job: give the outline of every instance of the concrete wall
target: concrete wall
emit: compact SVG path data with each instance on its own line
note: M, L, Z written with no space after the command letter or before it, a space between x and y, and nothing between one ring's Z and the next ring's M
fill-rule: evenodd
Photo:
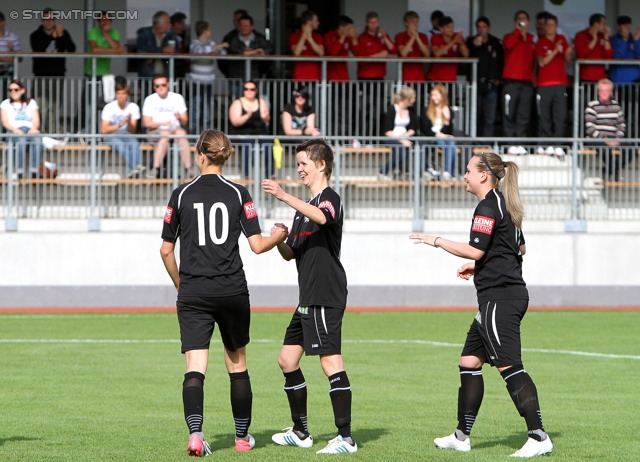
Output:
M18 233L0 232L0 307L173 306L176 293L159 257L161 219L141 221L102 220L100 232L87 232L87 221L54 221L20 220ZM528 250L524 264L524 276L531 292L531 306L640 306L640 282L638 278L636 250L640 247L640 223L588 223L587 233L565 233L563 222L533 222L524 224ZM348 276L351 306L475 306L475 293L472 282L455 278L456 269L464 262L440 249L410 243L411 222L349 222L345 224L342 258ZM297 300L297 275L294 263L282 260L276 250L261 256L254 255L242 237L241 250L254 306L294 306ZM461 241L467 241L469 222L428 222L424 223L426 232Z

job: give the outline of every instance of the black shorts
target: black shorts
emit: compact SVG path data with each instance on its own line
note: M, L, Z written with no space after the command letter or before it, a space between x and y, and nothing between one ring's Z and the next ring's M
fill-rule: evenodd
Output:
M208 349L216 322L218 324L223 344L227 350L234 351L248 344L250 340L249 334L250 324L250 309L249 294L245 293L240 295L220 297L178 296L177 303L177 313L179 322L182 347L182 354L189 350Z
M306 355L322 355L341 354L341 331L342 321L344 313L343 309L320 306L301 307L299 306L295 312L286 331L283 345L299 345L303 347Z
M474 356L485 359L491 366L500 367L522 364L521 353L520 323L528 307L528 300L498 300L485 303L479 306L479 310L469 329L461 356Z

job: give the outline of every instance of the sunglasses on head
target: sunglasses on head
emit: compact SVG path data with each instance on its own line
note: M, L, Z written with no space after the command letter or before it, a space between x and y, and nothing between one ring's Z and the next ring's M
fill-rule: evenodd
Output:
M243 87L243 90L246 91L257 91L257 88L255 87Z
M157 83L159 84L154 84L155 89L156 88L161 87L165 87L169 84L165 83Z

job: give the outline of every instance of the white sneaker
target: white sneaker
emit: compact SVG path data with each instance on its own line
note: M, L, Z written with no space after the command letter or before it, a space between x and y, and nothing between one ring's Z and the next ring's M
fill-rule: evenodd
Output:
M550 146L546 148L546 154L551 156L555 155L555 148L551 146Z
M277 444L283 446L295 446L305 448L309 448L313 446L313 439L310 434L303 438L302 439L295 430L291 427L283 429L283 432L274 434L272 437L272 441Z
M446 172L442 172L441 177L442 180L445 181L450 181L453 179L452 175L448 172L444 171Z
M379 172L377 176L378 180L378 181L385 182L390 182L392 181L392 177L381 172Z
M518 155L518 147L516 146L510 146L508 149L507 153L510 155Z
M556 147L555 150L555 156L557 156L559 158L563 158L566 154L564 150L560 147Z
M441 449L453 449L462 452L470 452L471 449L470 438L465 439L467 440L462 441L455 437L455 433L441 438L434 439L434 442L437 447Z
M527 149L522 146L517 146L517 150L516 155L524 155L528 154L528 153Z
M546 151L544 147L540 146L537 149L537 153L538 155L542 155L546 154Z
M333 454L350 453L354 453L358 451L357 445L354 440L353 445L344 440L344 439L340 434L337 437L329 441L326 447L321 450L317 451L316 454Z
M552 452L553 446L549 436L543 441L538 441L532 438L528 438L527 442L523 446L523 447L514 453L509 456L511 457L528 458L540 455L547 454Z

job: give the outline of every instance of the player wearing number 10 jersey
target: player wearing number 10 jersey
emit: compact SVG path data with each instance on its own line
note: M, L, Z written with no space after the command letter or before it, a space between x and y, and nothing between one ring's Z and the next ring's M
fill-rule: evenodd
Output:
M187 451L190 456L204 456L212 453L202 431L204 394L203 385L208 364L208 351L214 327L217 322L223 343L225 364L230 378L231 406L236 428L235 447L237 451L249 451L256 442L247 432L251 421L252 394L250 381L246 365L246 346L249 342L250 308L248 289L239 250L238 240L241 233L245 234L252 250L257 254L268 251L287 237L287 227L281 224L276 225L269 236L262 236L255 207L249 192L243 186L232 183L222 176L222 167L231 154L231 144L225 134L216 130L205 130L196 144L196 163L202 174L189 183L179 186L172 194L164 216L161 253L164 264L177 290L177 309L182 347L186 360L186 370L182 392L185 418L190 434ZM179 268L175 256L175 243L180 238L180 263Z

